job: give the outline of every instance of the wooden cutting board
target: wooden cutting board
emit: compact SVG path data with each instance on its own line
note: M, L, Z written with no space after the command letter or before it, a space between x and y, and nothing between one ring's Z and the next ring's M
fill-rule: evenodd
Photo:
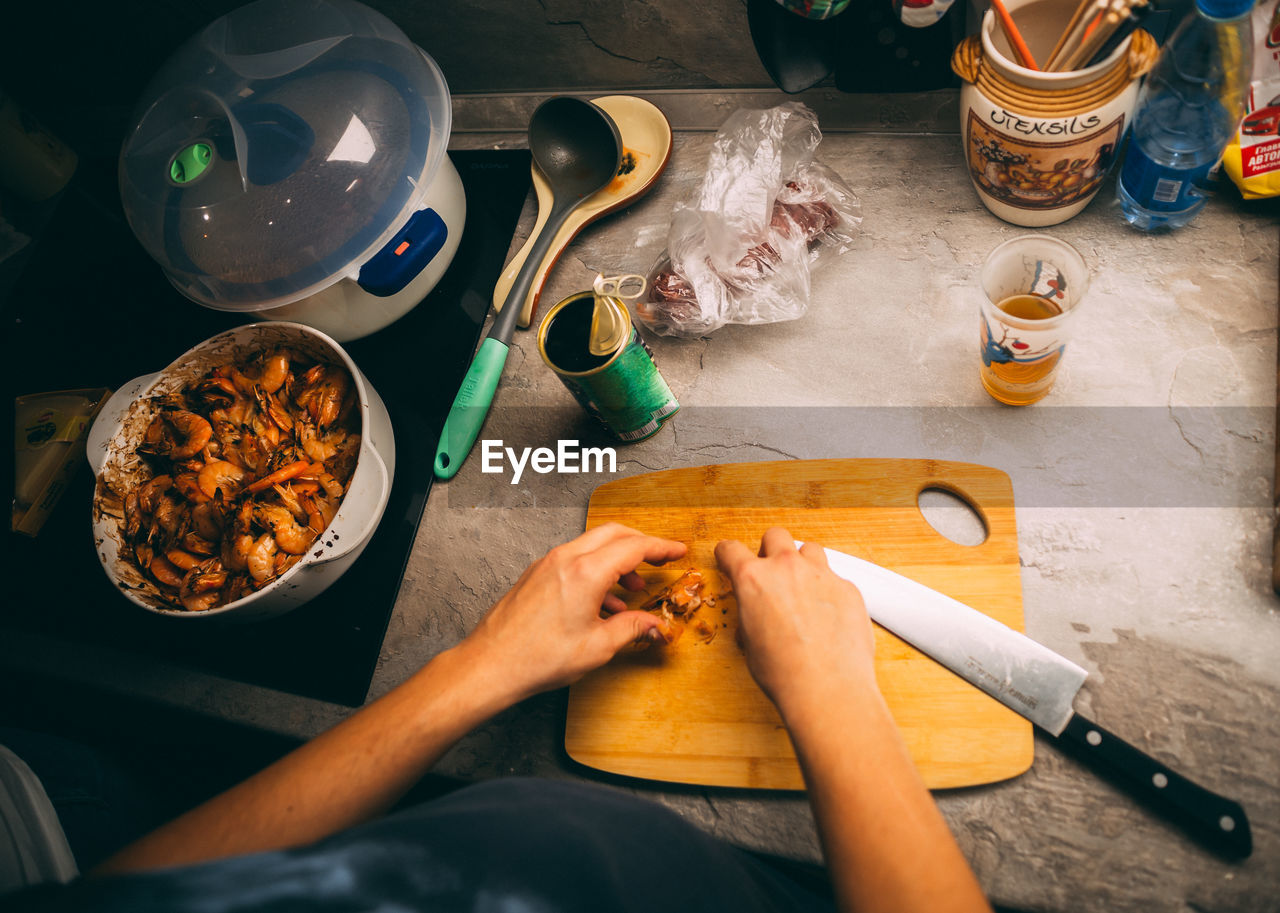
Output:
M765 529L780 524L798 539L818 542L880 564L967 604L1022 631L1021 589L1012 487L1007 474L985 466L943 461L860 459L724 464L656 472L600 485L590 499L586 528L614 521L689 544L688 557L666 568L641 568L652 593L690 567L711 571L709 592L721 586L713 551L718 540L735 537L755 549ZM776 711L751 678L736 642L737 605L730 595L697 616L716 624L716 636L704 644L689 629L673 646L623 654L570 688L565 741L568 754L579 763L608 772L657 780L729 787L804 789L790 741ZM918 768L929 788L961 787L1012 778L1028 769L1034 756L1031 724L883 629L876 626L876 661L878 681ZM978 511L987 529L987 539L978 546L961 545L933 530L917 506L920 492L934 487L959 495ZM858 750L857 731L848 733L849 751ZM617 590L636 606L645 598Z

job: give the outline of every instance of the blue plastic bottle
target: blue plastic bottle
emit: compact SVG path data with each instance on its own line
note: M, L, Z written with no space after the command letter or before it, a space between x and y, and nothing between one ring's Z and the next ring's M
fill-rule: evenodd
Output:
M1128 148L1117 184L1117 195L1124 218L1136 227L1147 230L1180 228L1190 222L1205 205L1207 176L1218 161L1242 118L1252 67L1251 0L1196 0L1196 5L1168 39L1138 101Z

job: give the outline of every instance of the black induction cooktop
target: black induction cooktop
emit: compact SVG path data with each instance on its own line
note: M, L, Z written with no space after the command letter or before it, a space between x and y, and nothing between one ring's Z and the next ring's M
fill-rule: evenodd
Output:
M458 251L441 282L414 310L383 331L344 345L388 406L396 438L396 472L387 509L368 547L349 571L320 597L284 617L248 625L227 625L149 615L117 593L100 567L91 536L90 509L93 481L85 463L37 540L7 532L6 565L22 571L9 574L8 597L0 601L0 626L40 631L59 639L101 644L177 666L350 706L363 704L433 479L431 467L440 428L475 346L530 185L530 156L524 149L451 152L466 189L467 222ZM12 429L12 395L84 387L119 387L132 378L158 370L195 343L243 320L194 305L173 290L133 237L119 209L105 190L107 175L89 173L67 191L4 306L7 428Z

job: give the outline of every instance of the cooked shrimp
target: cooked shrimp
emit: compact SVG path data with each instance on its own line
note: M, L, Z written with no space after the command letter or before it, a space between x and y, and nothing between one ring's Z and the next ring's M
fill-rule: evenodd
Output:
M165 473L155 477L141 486L138 490L138 505L145 514L155 514L160 498L173 487L173 478Z
M289 376L290 358L287 350L276 350L258 358L243 371L235 367L231 369L230 376L236 388L246 395L252 395L256 387L268 393L274 393L284 385Z
M135 557L139 565L144 571L148 570L154 558L154 548L148 543L144 542L140 542L134 545L134 551Z
M300 478L318 481L328 496L339 500L344 492L343 486L334 476L327 472L322 464L314 464L309 469L300 474Z
M349 391L349 376L345 370L333 365L318 365L305 373L303 377L304 388L295 399L298 405L305 409L314 423L323 429L328 427L339 418Z
M177 461L171 461L169 468L169 474L174 475L185 472L198 472L204 466L206 461L201 457Z
M224 410L233 405L240 396L240 392L229 377L217 375L210 375L198 382L192 390L192 396L207 408L214 410Z
M227 574L216 558L189 568L182 581L179 591L179 600L188 611L205 611L217 605L219 600L218 590L226 583Z
M287 350L277 349L264 357L260 383L262 389L269 393L275 393L285 384L289 376L290 364L290 354Z
M702 603L702 593L705 583L703 575L698 570L688 570L644 605L642 609L649 611L660 608L668 610L677 617L683 617L692 614Z
M147 568L154 578L163 585L176 588L181 586L183 579L183 573L164 557L157 555L152 558Z
M244 571L248 569L248 559L255 542L252 535L245 533L223 539L220 555L224 566L236 571Z
M343 443L347 436L345 431L340 428L336 428L325 434L321 434L312 423L300 423L298 427L298 441L306 455L315 462L323 462L332 458L338 453L339 445Z
M281 575L301 559L301 555L294 555L283 552L279 552L275 557L274 564L274 568L276 576Z
M251 417L252 403L246 398L242 398L236 400L230 405L220 412L217 417L221 420L226 420L237 426L245 425Z
M307 527L299 525L291 513L285 507L274 505L261 505L255 509L255 518L257 522L271 531L280 550L295 555L303 554L315 539L315 533Z
M361 436L355 432L346 435L342 442L338 445L336 454L325 462L331 474L338 478L349 480L353 474L358 459L361 442Z
M124 521L124 531L126 539L131 541L137 538L141 530L142 520L142 512L138 490L134 489L128 492L124 499L123 505Z
M187 512L184 506L178 501L164 494L160 499L153 514L156 522L160 527L171 536L177 536L179 530L187 518Z
M249 500L242 502L236 513L234 523L234 528L237 533L245 533L249 532L253 521L254 509L254 503Z
M308 525L317 535L323 533L333 520L336 513L336 503L326 496L318 493L300 495L300 500L306 512Z
M265 533L252 543L246 557L246 566L255 583L262 584L274 577L274 556L277 550L275 541L270 533Z
M198 488L209 498L213 498L220 490L224 499L233 498L239 490L246 475L245 470L226 460L220 460L207 464L198 474Z
M180 411L166 415L167 421L170 430L169 437L171 448L168 455L171 459L186 459L199 453L208 443L212 435L212 427L208 420L197 414L187 411Z
M210 542L216 542L221 538L223 521L221 506L211 501L195 505L192 509L191 516L194 534Z
M274 485L273 488L282 505L290 512L299 523L304 523L307 519L307 513L301 501L300 497L291 484L287 483L283 485Z
M252 433L246 433L241 437L239 445L235 450L239 458L238 465L256 474L262 473L268 463L269 457L267 452L261 445L258 437Z
M189 501L197 505L210 501L210 495L206 494L200 487L198 474L194 472L183 472L174 477L174 487Z
M184 571L187 571L198 565L202 561L196 556L178 548L173 548L165 552L164 557L177 568Z
M292 431L294 424L293 420L284 406L268 393L259 389L255 391L259 407L262 411L281 432L287 433Z
M141 452L167 457L173 460L189 459L199 453L209 442L212 436L212 427L208 420L195 413L180 409L171 411L163 411L153 420L144 437L144 446L138 447Z
M247 574L237 574L230 577L222 590L224 604L232 602L252 593L253 589L252 580Z
M256 437L267 444L269 450L273 450L280 444L280 429L275 423L262 415L255 413L248 423L248 426Z
M181 538L181 545L184 550L197 555L210 556L216 552L217 548L214 541L219 536L207 537L199 535L195 532L188 532Z

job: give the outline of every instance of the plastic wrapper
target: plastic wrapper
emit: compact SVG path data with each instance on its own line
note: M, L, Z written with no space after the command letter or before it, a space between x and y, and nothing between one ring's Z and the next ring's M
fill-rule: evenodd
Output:
M793 102L764 110L739 110L726 121L716 137L702 184L692 201L676 204L665 250L649 274L650 293L636 304L637 317L649 328L666 336L699 337L728 324L762 324L797 319L808 311L811 271L850 248L861 217L855 194L836 173L813 158L822 137L814 113L802 104Z
M84 448L89 426L112 392L108 388L58 391L20 396L15 399L15 425L14 498L11 523L12 530L33 537L37 535L86 456Z
M1280 0L1264 0L1253 8L1253 71L1246 104L1246 113L1237 132L1228 145L1222 158L1222 167L1246 200L1280 196L1280 64L1275 51L1280 44Z

